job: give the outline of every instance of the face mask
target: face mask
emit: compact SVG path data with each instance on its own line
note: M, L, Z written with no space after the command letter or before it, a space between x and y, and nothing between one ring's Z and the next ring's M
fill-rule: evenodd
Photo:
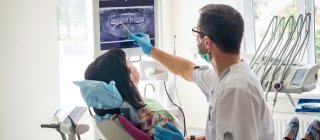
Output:
M199 50L199 55L200 55L202 59L209 63L211 62L209 55L207 54L201 53Z
M204 37L198 45L197 45L199 50L198 51L199 56L200 55L202 59L209 63L211 63L210 56L209 57L208 53L202 53L199 48L204 46L201 46L202 43L204 39Z

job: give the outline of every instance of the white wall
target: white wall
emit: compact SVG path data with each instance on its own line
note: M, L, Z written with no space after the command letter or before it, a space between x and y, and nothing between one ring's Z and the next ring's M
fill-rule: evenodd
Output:
M0 119L0 140L22 139L31 140L58 140L60 137L56 131L47 129L41 129L40 124L49 120L57 108L59 108L59 95L58 72L58 51L56 19L56 0L2 0L0 3L0 49L0 101L0 108L1 112Z

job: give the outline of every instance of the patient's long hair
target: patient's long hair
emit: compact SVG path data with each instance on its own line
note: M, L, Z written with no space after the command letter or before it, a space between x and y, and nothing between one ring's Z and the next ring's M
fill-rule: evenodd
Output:
M133 83L130 78L130 70L127 65L126 56L125 52L123 50L119 49L110 49L110 50L98 57L91 63L90 63L85 72L84 77L87 80L91 80L102 81L108 83L110 83L110 81L115 81L115 84L117 88L123 99L133 106L135 109L139 109L145 106L145 105L136 87Z

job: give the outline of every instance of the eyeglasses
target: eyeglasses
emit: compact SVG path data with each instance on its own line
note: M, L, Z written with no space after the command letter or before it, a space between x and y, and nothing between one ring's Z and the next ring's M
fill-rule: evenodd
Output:
M198 35L196 34L200 34L201 36L205 36L206 34L197 30L197 27L193 27L195 28L192 28L193 35L196 36Z
M131 61L130 62L129 58L126 58L126 62L130 70L133 65Z
M130 74L131 74L135 77L137 77L137 75L136 75L132 72L134 68L135 69L136 69L133 65L129 58L126 58L127 64L128 66L129 64L128 68L130 69Z
M192 28L193 35L196 36L197 36L199 33L201 37L207 36L214 42L216 41L210 36L209 35L197 30L197 27L193 27L195 28Z

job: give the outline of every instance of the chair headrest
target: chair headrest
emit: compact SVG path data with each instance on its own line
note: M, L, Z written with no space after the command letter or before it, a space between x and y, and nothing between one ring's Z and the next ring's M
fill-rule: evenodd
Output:
M99 109L109 109L116 108L120 107L123 102L123 99L116 87L114 81L112 81L108 84L104 82L100 81L90 80L84 80L80 81L73 81L74 84L80 87L80 89L82 97L86 103L89 107L93 107Z

